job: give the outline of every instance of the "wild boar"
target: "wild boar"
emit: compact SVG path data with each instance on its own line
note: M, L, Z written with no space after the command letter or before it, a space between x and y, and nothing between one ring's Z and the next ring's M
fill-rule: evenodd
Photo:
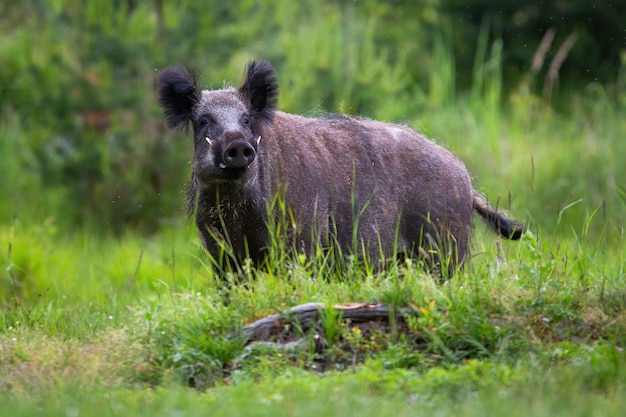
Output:
M467 254L473 211L477 212L496 232L509 239L519 239L524 230L523 226L489 205L473 187L466 166L449 151L407 126L341 115L312 118L277 111L279 86L274 68L267 61L253 61L248 65L243 84L238 88L229 87L217 90L200 90L187 70L181 66L170 67L161 72L158 79L158 99L170 130L180 130L192 125L195 148L187 197L204 247L216 260L227 243L237 263L249 257L259 265L267 254L272 227L281 213L288 227L290 243L298 251L310 257L318 244L322 247L338 246L341 251L377 262L398 256L415 258L424 257L432 268L446 267L451 271L462 264Z

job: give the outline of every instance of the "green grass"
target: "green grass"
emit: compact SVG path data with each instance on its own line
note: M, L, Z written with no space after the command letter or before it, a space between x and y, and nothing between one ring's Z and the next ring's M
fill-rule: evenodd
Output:
M253 278L240 285L222 285L192 242L196 239L187 227L182 234L173 229L148 239L131 236L98 239L86 234L67 238L16 222L2 238L11 242L11 257L3 256L7 288L0 317L0 412L4 415L31 415L44 407L48 416L72 413L103 415L125 413L152 415L191 414L207 409L220 413L251 415L281 414L298 415L328 414L377 415L391 409L400 415L413 415L417 409L444 415L556 415L619 414L624 404L626 322L624 280L624 244L591 246L574 238L547 238L529 233L518 243L505 243L500 251L493 236L482 227L476 229L473 258L463 273L443 285L411 264L377 275L315 279L308 267L297 263L273 265L270 272L247 270ZM375 301L414 309L403 331L360 333L330 315L320 329L330 346L323 354L309 348L287 353L260 347L247 352L237 330L251 321L298 304L312 301L336 302ZM325 363L325 372L319 374L319 363Z
M72 413L103 415L193 415L198 413L220 415L339 415L370 416L383 415L391 411L400 416L421 414L484 416L511 415L515 416L534 415L564 416L569 415L594 415L619 416L624 405L623 389L604 393L584 382L580 382L575 374L559 369L552 371L549 376L540 379L531 376L522 379L511 376L520 370L496 365L470 363L463 367L420 375L405 371L386 371L373 365L354 373L312 376L296 370L274 378L266 378L200 393L178 387L158 388L154 390L99 390L94 393L68 386L60 396L42 395L35 399L45 405L46 415L54 416ZM14 415L28 415L40 412L40 406L11 399L0 407ZM580 376L585 375L585 367L581 366Z
M292 2L277 2L280 39L276 42L268 20L243 3L238 6L251 18L223 25L221 35L208 30L188 37L183 30L214 26L212 14L198 13L199 20L188 19L182 8L166 5L165 30L172 47L159 46L153 7L143 6L103 16L107 3L69 8L60 0L51 3L48 19L30 20L22 30L20 14L3 50L11 85L11 105L3 109L0 137L1 192L0 209L0 415L24 416L37 415L326 415L621 416L626 408L626 261L626 174L624 166L626 123L623 108L598 86L573 95L567 113L559 114L535 94L530 78L505 100L502 96L502 44L482 29L472 74L474 87L467 95L454 89L454 57L443 38L437 38L432 53L420 54L425 41L413 37L408 51L374 47L382 23L330 5L312 19ZM239 277L229 275L225 283L214 273L192 226L171 212L182 212L181 189L191 144L175 138L166 142L152 92L153 67L176 63L208 44L225 44L227 51L193 57L207 77L202 83L219 85L224 77L235 82L244 62L255 57L275 60L282 84L281 109L301 113L321 108L410 123L454 152L467 164L476 185L495 204L531 226L520 242L503 242L478 223L474 229L471 258L464 271L444 284L411 262L379 273L366 272L353 262L335 268L329 263L288 258L277 252L263 272L245 265ZM241 330L247 323L303 303L380 302L398 309L389 326L351 327L328 307L318 327L308 331L292 322L284 332L305 342L293 351L260 345L246 347ZM112 129L100 136L74 125L85 100L115 110ZM404 68L415 56L424 56L426 78L416 81ZM92 78L76 80L74 68L85 68ZM34 41L29 32L38 33L36 54L24 55ZM117 45L120 22L131 21L119 36L129 43ZM232 53L230 45L250 43L252 47ZM95 183L89 182L95 165L103 176ZM326 350L316 349L316 337L326 340ZM402 320L397 312L403 307L412 312ZM48 65L48 54L64 65ZM125 120L124 108L138 118ZM297 14L314 23L299 24ZM352 15L351 25L336 25ZM130 92L128 97L118 97L117 90ZM74 56L73 50L95 53ZM30 30L45 24L46 32Z

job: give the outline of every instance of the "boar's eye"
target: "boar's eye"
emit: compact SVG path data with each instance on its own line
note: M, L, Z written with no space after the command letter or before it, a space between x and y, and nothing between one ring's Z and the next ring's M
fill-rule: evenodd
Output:
M248 117L244 116L243 121L244 124L248 125L249 123L249 121Z
M210 116L208 115L204 115L206 116L202 116L198 122L198 126L201 127L207 126L209 124L214 123L214 119Z

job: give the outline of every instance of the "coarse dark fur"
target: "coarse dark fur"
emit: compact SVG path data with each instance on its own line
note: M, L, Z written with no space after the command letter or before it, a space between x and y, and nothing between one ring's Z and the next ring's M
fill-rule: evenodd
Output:
M347 116L310 118L277 111L278 85L274 69L267 61L256 61L249 64L243 85L239 89L199 90L189 72L180 66L165 69L159 76L158 95L169 128L175 130L187 127L190 121L193 128L195 148L188 194L190 206L196 213L196 224L204 246L216 259L225 243L229 244L238 262L248 257L259 264L267 253L269 236L268 225L278 217L280 210L269 209L278 197L284 202L291 243L301 252L309 256L317 243L325 247L337 241L343 253L355 253L376 262L397 255L416 257L424 256L436 267L444 259L450 259L448 266L452 270L466 258L473 211L477 212L496 232L509 239L519 239L525 228L490 206L474 189L465 165L449 151L406 126Z

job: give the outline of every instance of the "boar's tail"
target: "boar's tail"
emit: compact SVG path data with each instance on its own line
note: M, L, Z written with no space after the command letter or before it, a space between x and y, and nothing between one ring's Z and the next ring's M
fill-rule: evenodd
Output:
M491 207L484 197L474 190L473 201L473 209L481 216L483 220L493 228L495 232L508 239L517 240L521 237L525 230L524 225L514 220L507 217L500 211L496 208Z

